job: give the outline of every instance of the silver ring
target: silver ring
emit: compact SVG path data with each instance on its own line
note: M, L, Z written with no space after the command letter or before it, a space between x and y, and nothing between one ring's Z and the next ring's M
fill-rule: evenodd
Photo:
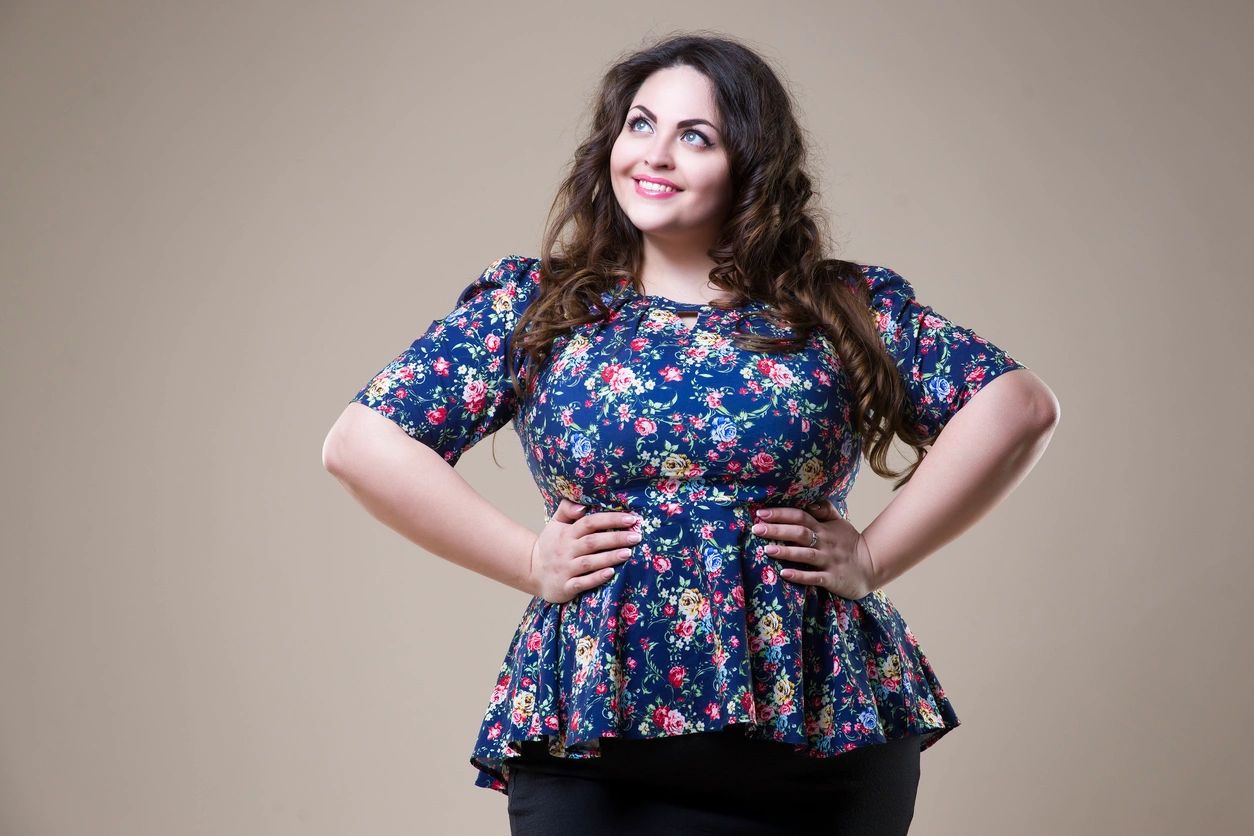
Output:
M809 545L810 548L814 548L818 541L818 536L817 531L811 530L811 539Z

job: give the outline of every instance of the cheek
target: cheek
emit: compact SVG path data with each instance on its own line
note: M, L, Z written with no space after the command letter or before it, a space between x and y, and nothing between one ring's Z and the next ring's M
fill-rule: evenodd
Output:
M730 196L731 190L730 176L726 168L722 166L714 166L710 170L702 172L700 179L700 186L703 192L709 195L711 199L721 201L725 200Z
M622 173L623 168L630 165L630 156L627 152L627 149L621 141L617 141L611 146L611 151L609 164L612 171L616 173Z
M629 170L629 163L616 149L612 149L608 164L608 169L611 188L616 192L620 192L625 188L623 180Z

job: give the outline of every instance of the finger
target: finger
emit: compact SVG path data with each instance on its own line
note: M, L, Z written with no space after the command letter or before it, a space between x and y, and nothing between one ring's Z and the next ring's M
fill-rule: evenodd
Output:
M581 517L587 509L587 505L581 505L563 497L559 504L552 518L565 523L569 523L573 522Z
M795 562L818 565L818 553L816 549L805 546L789 546L770 544L764 548L765 553L774 559Z
M596 531L603 531L609 529L622 529L635 527L639 522L639 517L630 513L615 511L603 511L587 514L579 520L577 532L581 537Z
M823 586L827 576L824 573L816 571L806 571L788 568L780 569L780 576L790 582L807 585L818 586Z
M578 549L584 553L591 553L623 547L632 547L641 540L640 532L627 528L607 531L596 531L581 535L577 538L579 542Z
M778 506L759 510L757 514L757 521L768 521L772 523L788 523L805 526L814 526L819 521L805 508L797 508L785 506Z
M590 589L604 583L613 577L615 573L614 567L610 567L590 574L574 576L565 585L567 591L576 594Z
M779 523L759 523L754 525L753 532L759 536L771 539L787 541L800 544L808 547L812 538L811 535L814 529L804 525Z
M581 576L602 571L607 568L612 568L621 564L631 556L631 549L614 549L578 556L572 559L570 565L572 576Z

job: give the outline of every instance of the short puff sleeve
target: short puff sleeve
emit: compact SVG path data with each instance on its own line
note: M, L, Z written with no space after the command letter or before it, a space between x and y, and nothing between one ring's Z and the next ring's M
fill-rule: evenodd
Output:
M1028 368L997 346L970 329L954 323L930 307L917 302L913 285L898 273L884 266L863 265L861 269L866 283L871 292L871 303L878 332L895 361L906 388L908 416L918 431L929 437L939 433L948 422L974 394L998 376L1015 369Z
M361 403L397 423L406 433L439 453L453 466L465 451L509 422L517 412L517 400L505 362L510 335L527 304L539 293L538 260L510 254L496 260L458 294L456 307L442 319L433 320L426 332L383 368L349 401ZM514 353L514 374L519 374L523 352Z

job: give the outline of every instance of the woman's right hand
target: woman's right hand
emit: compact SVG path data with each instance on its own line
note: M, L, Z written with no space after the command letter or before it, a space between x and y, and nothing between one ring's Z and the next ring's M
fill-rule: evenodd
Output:
M613 568L627 560L640 537L637 532L625 529L636 524L640 519L631 513L610 511L585 514L586 508L563 498L552 518L538 536L532 548L528 575L533 589L547 602L557 604L566 603L581 593L605 582L613 575Z

